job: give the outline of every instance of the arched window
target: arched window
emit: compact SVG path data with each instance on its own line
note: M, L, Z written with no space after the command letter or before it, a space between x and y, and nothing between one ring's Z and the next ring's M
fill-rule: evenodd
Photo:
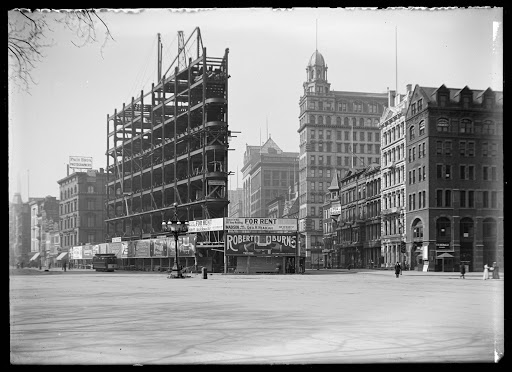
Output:
M359 124L362 128L364 125L364 118L360 118L359 120Z
M331 118L332 117L328 116L326 118L326 124L329 125L331 124Z
M349 123L349 119L350 118L346 117L344 119L344 125L347 125L348 127Z
M449 132L450 130L449 122L448 119L444 118L441 118L437 120L437 131L440 132Z
M342 121L340 117L337 117L336 119L336 123L337 125L341 125L342 123Z
M315 124L315 117L314 115L310 115L309 118L310 125L311 124Z
M323 123L323 116L319 116L318 119L318 124L322 125Z
M442 217L437 220L436 225L436 237L439 238L446 240L450 240L451 236L451 222L448 218L444 217Z
M409 129L409 136L410 140L413 140L415 137L415 127L413 126L412 125Z
M420 136L425 134L425 121L423 120L421 120L419 124L419 134Z
M413 223L412 228L413 235L413 239L417 239L422 240L423 236L423 225L421 220L420 219L416 219Z

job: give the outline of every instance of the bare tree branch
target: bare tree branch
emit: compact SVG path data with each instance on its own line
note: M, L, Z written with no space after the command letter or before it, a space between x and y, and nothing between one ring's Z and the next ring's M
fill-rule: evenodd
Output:
M50 26L51 22L62 26L72 33L71 43L80 48L98 41L96 33L96 25L97 21L101 22L101 27L105 30L103 43L100 48L100 52L103 57L103 49L109 40L114 40L107 25L94 9L84 9L56 11L32 10L19 8L8 12L8 45L9 79L10 83L15 84L18 88L28 91L31 83L36 84L32 77L32 71L45 57L44 51L54 45L51 35L54 31Z

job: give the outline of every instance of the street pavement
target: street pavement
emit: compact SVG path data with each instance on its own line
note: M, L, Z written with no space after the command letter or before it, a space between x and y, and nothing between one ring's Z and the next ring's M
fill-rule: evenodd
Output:
M482 281L482 273L466 273L466 279L461 279L458 273L428 273L407 270L398 278L389 270L306 270L306 274L276 275L239 275L209 274L206 280L199 274L190 274L186 279L168 279L166 273L118 271L111 273L103 273L90 270L70 270L52 269L48 272L26 268L10 270L10 363L16 365L154 365L187 364L219 365L262 364L312 365L316 364L463 363L495 363L501 361L504 351L504 279Z

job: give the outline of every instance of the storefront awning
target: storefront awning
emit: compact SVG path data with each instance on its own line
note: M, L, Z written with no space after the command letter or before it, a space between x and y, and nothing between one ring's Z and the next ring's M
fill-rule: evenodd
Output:
M450 254L445 252L446 253L442 253L442 254L437 256L437 258L453 258L454 256Z
M40 254L40 252L37 252L35 255L30 258L30 261L34 260L38 258Z
M67 252L62 252L57 258L57 260L61 260L69 253Z

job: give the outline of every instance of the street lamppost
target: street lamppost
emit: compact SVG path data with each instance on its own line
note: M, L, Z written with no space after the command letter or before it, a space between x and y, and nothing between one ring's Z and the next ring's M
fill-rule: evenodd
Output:
M167 224L164 220L162 223L162 230L166 232L170 232L174 236L175 244L175 257L174 264L171 271L175 273L174 277L171 274L171 277L178 278L184 278L181 271L181 267L179 264L178 245L179 235L185 235L188 231L188 221L185 220L181 221L178 218L177 211L178 205L175 201L174 206L175 210L173 219L168 221Z

